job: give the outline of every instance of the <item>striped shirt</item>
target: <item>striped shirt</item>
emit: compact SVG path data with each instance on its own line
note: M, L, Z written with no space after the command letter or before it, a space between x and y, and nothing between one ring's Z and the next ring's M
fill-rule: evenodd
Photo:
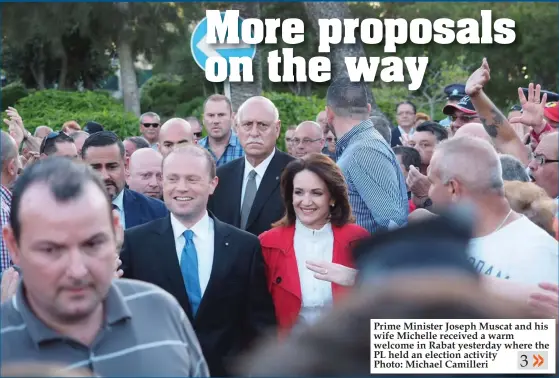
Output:
M199 140L198 143L199 145L208 150L216 162L216 166L219 167L227 163L236 159L244 156L244 151L242 147L238 138L232 130L231 132L228 144L225 149L223 155L218 159L212 150L211 150L207 136Z
M0 214L1 228L9 224L12 195L9 189L2 185L1 184L0 191ZM12 266L10 255L2 235L0 234L1 241L0 246L0 258L1 268L0 273Z
M336 146L337 162L345 177L348 186L349 198L353 213L356 218L356 223L372 233L381 230L407 224L408 208L407 190L404 178L394 153L390 147L374 127L370 120L366 120L357 125L339 139Z
M64 336L50 328L37 318L30 308L25 297L22 282L13 298L1 305L1 336L2 340L1 357L1 366L29 361L55 364L67 370L76 369L88 369L98 376L176 376L209 376L209 371L194 331L187 317L175 298L155 285L133 280L118 279L113 281L104 302L105 318L102 327L91 345L85 345L78 341Z

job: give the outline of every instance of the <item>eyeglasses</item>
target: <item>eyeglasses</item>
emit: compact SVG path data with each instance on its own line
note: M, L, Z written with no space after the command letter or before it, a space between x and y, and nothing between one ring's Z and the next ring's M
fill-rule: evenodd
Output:
M538 154L533 156L533 160L540 166L542 166L549 163L555 163L559 162L559 160L556 160L548 159L542 154Z
M463 121L464 122L468 122L473 120L477 118L477 115L467 116L463 115L459 116L453 115L452 114L451 119L454 122L459 119Z
M142 123L143 126L149 128L153 127L154 128L160 127L158 123Z
M327 142L333 143L331 142L337 142L337 138L329 137L326 138Z
M302 145L307 145L314 142L319 141L323 138L312 139L308 138L301 139L297 138L293 138L292 140L292 144L297 145L300 143L304 144Z
M201 135L204 133L200 132L197 132L193 133L195 137L199 138L203 136Z

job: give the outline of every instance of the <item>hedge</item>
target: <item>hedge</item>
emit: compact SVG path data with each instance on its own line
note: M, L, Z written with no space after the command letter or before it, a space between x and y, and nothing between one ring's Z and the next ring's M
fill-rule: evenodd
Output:
M1 88L1 110L4 111L9 107L14 106L18 100L27 96L28 92L24 85L20 82L16 81L5 86Z
M134 114L123 111L123 105L105 92L88 91L80 92L71 92L49 89L37 91L21 99L16 103L16 107L22 118L27 129L32 132L37 126L46 125L58 131L66 121L75 120L83 127L88 121L94 121L103 125L105 129L113 131L122 138L138 134L138 119Z

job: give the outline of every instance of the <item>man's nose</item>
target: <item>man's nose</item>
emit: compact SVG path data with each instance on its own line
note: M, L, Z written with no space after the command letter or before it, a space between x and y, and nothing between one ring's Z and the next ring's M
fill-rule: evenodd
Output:
M84 258L84 254L76 247L69 251L69 262L67 271L68 275L72 278L78 279L82 279L87 274L88 270L85 263Z

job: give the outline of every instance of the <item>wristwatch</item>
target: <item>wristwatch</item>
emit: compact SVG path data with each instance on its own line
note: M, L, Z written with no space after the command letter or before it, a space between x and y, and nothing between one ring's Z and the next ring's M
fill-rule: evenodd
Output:
M417 206L420 208L427 208L431 206L432 206L433 203L431 199L429 198L427 198L423 203L421 206Z

